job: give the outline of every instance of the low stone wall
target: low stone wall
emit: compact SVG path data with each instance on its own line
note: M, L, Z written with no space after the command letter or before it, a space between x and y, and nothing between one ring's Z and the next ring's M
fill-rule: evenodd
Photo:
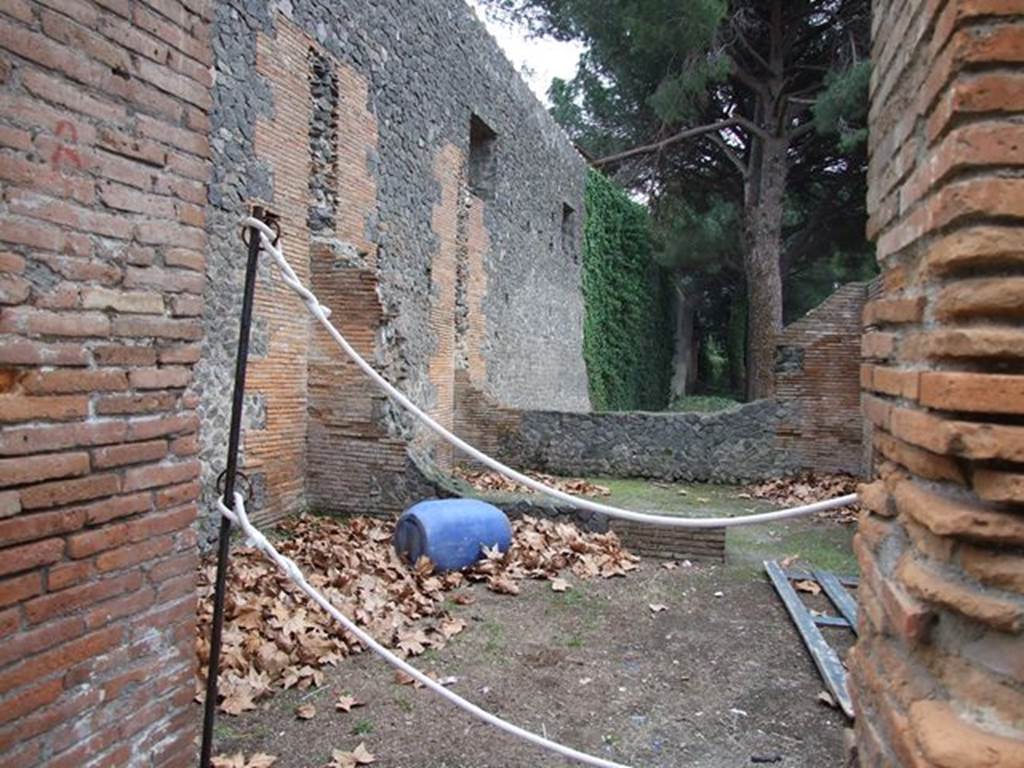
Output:
M793 419L792 407L772 400L762 400L714 413L669 413L621 412L584 414L546 411L521 412L519 433L505 446L505 458L514 464L557 474L605 475L693 481L741 482L776 476L802 468L786 448L788 438L781 436Z

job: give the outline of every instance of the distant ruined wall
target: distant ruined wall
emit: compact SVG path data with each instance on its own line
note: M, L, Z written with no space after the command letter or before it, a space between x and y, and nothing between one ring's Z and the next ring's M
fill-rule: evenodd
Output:
M253 202L262 202L282 218L284 249L302 278L309 279L358 349L415 401L447 426L469 421L473 405L460 406L460 394L514 408L589 409L582 351L583 311L579 259L585 164L462 0L434 0L319 3L303 0L295 2L218 2L212 37L217 71L211 134L214 168L208 215L211 241L205 339L195 382L203 424L202 454L207 502L211 480L222 470L244 253L236 223ZM455 457L374 391L321 330L312 328L304 310L264 269L258 286L243 469L253 480L257 520L268 521L307 506L330 511L393 512L407 501L402 478L417 475L406 454L410 448L445 466Z
M863 312L868 286L864 283L851 283L843 286L804 316L785 327L776 342L775 399L791 405L794 419L781 430L788 437L785 450L794 454L794 462L802 467L827 472L845 472L860 475L863 469L864 420L861 411L859 372Z
M489 431L477 427L475 433L515 464L563 474L597 474L695 481L736 482L775 477L804 470L861 474L863 470L863 420L858 376L861 342L861 318L869 287L862 282L845 285L805 316L786 327L778 338L776 353L776 397L712 413L657 413L633 412L569 413L554 411L522 411L515 420L500 411L495 414L496 429Z
M1024 329L1024 125L1024 3L995 0L909 1L874 4L868 191L869 228L882 270L882 292L866 306L862 380L865 416L873 423L876 481L861 488L864 506L854 546L860 565L858 641L849 658L860 765L953 768L1024 766Z
M521 413L519 432L506 445L504 456L519 465L562 475L602 475L694 481L738 482L780 475L799 468L786 453L776 431L792 418L786 407L772 400L762 400L714 413L613 412L582 414L559 412L531 411Z

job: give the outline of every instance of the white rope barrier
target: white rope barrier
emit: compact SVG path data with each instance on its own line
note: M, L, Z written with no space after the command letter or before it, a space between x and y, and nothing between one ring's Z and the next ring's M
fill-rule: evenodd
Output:
M625 765L576 750L513 724L483 709L448 689L388 650L341 612L305 579L304 575L295 562L280 553L259 530L252 525L247 516L242 495L236 492L234 510L230 509L219 499L217 503L220 513L236 524L248 538L250 544L262 552L284 572L301 590L362 643L389 664L405 673L432 691L474 717L507 733L575 761L600 768L630 768Z
M256 228L260 233L263 248L274 260L281 272L283 281L302 299L311 315L323 326L343 351L379 388L439 436L477 461L513 481L549 497L587 511L603 514L610 517L666 527L700 529L758 524L802 516L851 505L857 501L857 494L850 494L819 502L770 512L734 517L704 517L698 518L644 513L617 507L574 496L547 485L511 468L477 449L439 424L378 373L348 342L329 319L330 310L319 302L314 293L301 283L279 247L273 245L276 233L260 220L247 216L242 222L243 226Z

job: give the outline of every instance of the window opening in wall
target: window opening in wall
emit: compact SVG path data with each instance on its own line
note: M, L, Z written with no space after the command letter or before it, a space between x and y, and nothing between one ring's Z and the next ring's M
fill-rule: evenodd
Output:
M497 134L481 119L476 115L471 115L470 127L469 176L469 188L473 194L485 200L493 200L496 181L496 150Z
M573 261L577 261L578 257L576 238L576 212L574 208L564 202L562 206L561 227L561 249L563 256L569 256Z
M309 143L311 162L309 181L310 203L308 215L308 225L311 233L334 232L337 207L338 154L337 149L338 83L336 72L328 58L314 49L309 49L309 77L311 101L311 109L309 121Z

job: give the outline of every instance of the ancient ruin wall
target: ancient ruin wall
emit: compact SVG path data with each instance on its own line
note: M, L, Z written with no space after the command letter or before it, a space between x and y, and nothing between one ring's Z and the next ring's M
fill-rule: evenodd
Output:
M861 318L867 295L867 284L851 283L842 287L804 316L785 327L776 341L775 398L792 406L793 420L778 430L797 466L826 472L846 472L858 475L862 473L864 432L858 372L861 343Z
M1024 133L1017 119L1024 108L1024 25L1019 2L952 0L944 2L875 3L869 183L870 231L877 243L884 290L865 310L864 412L874 425L877 480L862 490L866 506L854 544L861 566L859 639L851 657L857 738L862 766L1018 766L1024 764L1024 377L1020 371L1024 346L1024 178Z
M195 533L199 474L196 401L187 391L199 350L206 242L204 208L210 171L207 115L211 105L210 5L202 0L21 0L3 3L0 13L0 374L0 764L6 767L98 765L187 765L194 754Z
M852 283L842 287L805 316L787 326L778 339L776 351L776 397L713 413L649 413L639 412L565 413L554 411L525 411L514 415L491 405L491 430L483 419L466 419L465 432L497 450L515 464L565 474L590 473L675 480L733 482L769 478L804 470L863 474L863 424L858 373L861 342L861 317L867 296L867 284ZM488 406L477 398L465 399L475 414L483 414Z
M229 386L243 258L235 224L254 200L267 203L286 223L284 246L301 275L308 274L356 345L415 400L450 426L460 418L456 372L467 371L474 394L513 408L588 409L582 352L582 300L578 248L585 165L463 1L217 3L213 37L217 71L212 118L214 173L209 212L211 245L205 343L196 382L204 424L202 457L207 480L221 471L229 408ZM411 436L408 420L367 389L319 331L311 331L300 305L261 279L254 342L254 368L247 420L245 471L253 478L259 519L268 520L306 505L338 511L387 511L399 508L404 498L387 494L407 466L403 440ZM434 442L415 439L412 444L443 464L451 457Z
M665 413L641 412L574 413L534 411L520 413L519 431L503 446L505 457L517 465L565 475L591 474L693 481L738 482L779 476L802 468L786 450L784 438L777 433L794 419L794 415L788 407L773 400L762 400L714 413Z

